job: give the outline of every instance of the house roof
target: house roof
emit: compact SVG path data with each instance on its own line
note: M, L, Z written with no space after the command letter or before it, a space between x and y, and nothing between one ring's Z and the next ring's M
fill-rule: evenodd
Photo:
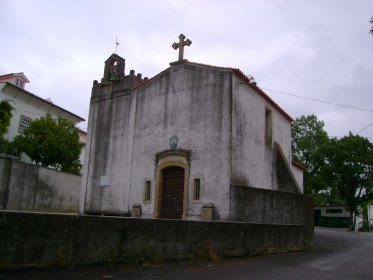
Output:
M6 80L7 79L15 77L19 77L23 79L24 81L24 82L28 83L29 81L26 76L25 76L23 72L18 72L20 73L11 73L3 75L0 75L0 81Z
M41 107L42 107L50 111L52 110L56 111L62 116L73 121L75 123L85 121L85 119L59 106L32 93L18 87L8 82L0 82L3 86L0 90L14 97L22 100L26 102L31 102L38 103L40 108Z

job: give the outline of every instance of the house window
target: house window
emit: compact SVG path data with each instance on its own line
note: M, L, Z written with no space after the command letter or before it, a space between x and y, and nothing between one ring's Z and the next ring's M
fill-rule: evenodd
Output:
M342 209L326 209L326 213L334 213L332 214L342 213Z
M7 158L14 160L19 160L20 158L20 154L18 152L14 151L11 152L7 154Z
M151 199L151 181L145 181L144 199L144 201L150 201Z
M265 143L268 145L272 145L272 111L268 108L266 108L265 111Z
M193 198L193 200L198 200L200 199L201 189L201 182L200 178L195 178L194 181Z
M16 86L19 87L23 89L24 87L24 82L19 79L16 79Z
M29 127L30 123L32 120L32 119L26 116L22 115L21 114L20 118L18 131L21 133L22 132L27 128Z

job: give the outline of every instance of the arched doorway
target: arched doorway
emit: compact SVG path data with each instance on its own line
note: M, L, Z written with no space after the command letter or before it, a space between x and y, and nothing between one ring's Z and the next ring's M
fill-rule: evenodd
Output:
M160 211L160 218L175 219L181 219L183 214L184 189L185 173L184 168L177 166L172 166L167 168L162 171L162 182L160 204L161 204Z
M166 150L156 155L156 183L154 217L159 218L187 219L187 202L189 178L190 162L189 164L190 152L186 150L178 150ZM176 185L176 188L172 188L172 185ZM176 202L170 202L170 198L174 201ZM176 192L176 197L174 193L174 192Z

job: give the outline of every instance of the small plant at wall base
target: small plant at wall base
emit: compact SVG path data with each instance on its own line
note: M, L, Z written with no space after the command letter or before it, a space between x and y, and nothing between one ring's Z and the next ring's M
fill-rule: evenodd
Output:
M17 152L24 152L38 165L46 167L50 166L62 171L80 175L81 165L79 161L81 150L84 144L79 141L79 137L78 130L73 123L63 118L53 119L50 114L49 114L34 120L30 124L28 128L15 138L12 145Z
M163 262L163 258L153 249L150 246L147 242L145 242L138 245L138 252L134 253L134 260L136 264L139 264L143 266L148 266L160 264Z
M215 261L219 261L222 260L222 256L213 248L210 241L206 241L200 245L196 254L198 259L205 260Z
M8 132L8 128L12 117L12 112L13 108L9 103L8 101L4 100L0 102L0 153L7 151L9 143L8 141L4 139L4 135Z

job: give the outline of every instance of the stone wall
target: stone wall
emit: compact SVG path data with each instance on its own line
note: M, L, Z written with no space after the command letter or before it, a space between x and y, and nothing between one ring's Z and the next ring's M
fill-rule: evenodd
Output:
M61 172L54 170L3 158L0 158L0 209L26 211L68 212L78 212L81 181L81 177Z
M290 192L279 191L237 186L231 186L231 194L230 198L231 202L231 207L230 220L236 222L244 222L270 224L297 225L303 225L306 230L306 238L310 240L313 238L314 216L314 205L312 199L302 194L298 194Z
M308 244L305 235L305 227L301 225L278 225L245 223L208 222L177 220L147 219L141 219L118 217L82 216L61 214L27 213L0 211L0 270L54 266L67 267L94 263L137 262L149 260L180 258L193 255L209 257L223 256L227 257L291 252L304 250Z

